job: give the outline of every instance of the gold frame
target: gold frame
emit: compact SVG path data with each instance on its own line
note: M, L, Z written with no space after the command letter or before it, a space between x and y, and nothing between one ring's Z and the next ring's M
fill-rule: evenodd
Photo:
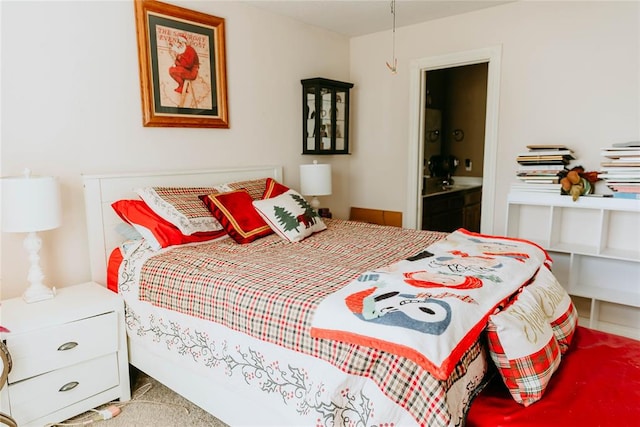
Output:
M225 50L225 19L153 0L134 0L143 116L143 125L147 127L180 127L229 128L227 98L226 55ZM176 65L172 48L179 35L184 35L197 53L200 68L196 70L197 76L192 80L177 81L168 71Z

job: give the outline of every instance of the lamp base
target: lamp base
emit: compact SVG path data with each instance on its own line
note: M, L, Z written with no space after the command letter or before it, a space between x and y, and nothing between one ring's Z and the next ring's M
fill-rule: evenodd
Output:
M22 296L25 302L29 303L33 303L54 298L55 294L55 288L51 289L44 285L32 285L24 292Z
M309 201L310 206L317 212L320 207L320 203L319 199L316 196L312 196L314 197Z
M44 276L39 264L39 251L42 245L40 237L34 232L30 232L25 239L24 246L27 250L29 254L30 266L27 278L30 284L30 285L24 293L23 298L27 303L31 303L45 300L53 298L55 295L55 289L48 288L43 282Z

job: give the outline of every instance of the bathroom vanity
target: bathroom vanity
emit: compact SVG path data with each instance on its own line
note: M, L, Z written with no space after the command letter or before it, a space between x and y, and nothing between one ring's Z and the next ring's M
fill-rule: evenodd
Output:
M482 188L481 184L466 183L462 184L427 186L423 192L422 229L429 230L450 232L463 227L469 231L480 232Z

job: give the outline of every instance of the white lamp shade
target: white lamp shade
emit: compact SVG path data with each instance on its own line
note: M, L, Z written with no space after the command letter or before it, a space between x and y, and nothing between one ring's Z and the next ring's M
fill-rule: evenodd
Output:
M53 229L60 226L62 216L59 185L56 178L47 176L27 176L17 177L8 177L0 179L2 186L1 192L2 202L2 232L35 232Z
M331 164L318 164L316 160L313 164L300 165L300 190L303 195L317 196L330 195L332 191L331 168Z

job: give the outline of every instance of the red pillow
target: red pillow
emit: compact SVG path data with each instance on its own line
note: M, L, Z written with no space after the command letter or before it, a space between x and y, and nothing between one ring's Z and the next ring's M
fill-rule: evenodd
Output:
M237 242L242 244L251 242L259 238L274 233L270 227L259 214L252 204L253 200L248 191L244 189L229 192L200 196L200 198L205 204L214 216L221 224L226 232Z
M150 209L146 203L140 200L120 200L113 203L112 207L121 219L135 228L149 243L154 249L158 249L181 244L199 242L210 240L220 237L226 234L224 230L204 232L199 232L189 235L184 235L179 229L169 222L163 219Z
M116 247L111 253L108 260L107 277L107 288L116 293L118 293L118 281L119 267L123 260L123 256L121 251L119 247Z
M271 178L267 178L266 183L266 187L262 197L263 200L275 197L280 195L288 191L289 187L281 184L275 180Z

